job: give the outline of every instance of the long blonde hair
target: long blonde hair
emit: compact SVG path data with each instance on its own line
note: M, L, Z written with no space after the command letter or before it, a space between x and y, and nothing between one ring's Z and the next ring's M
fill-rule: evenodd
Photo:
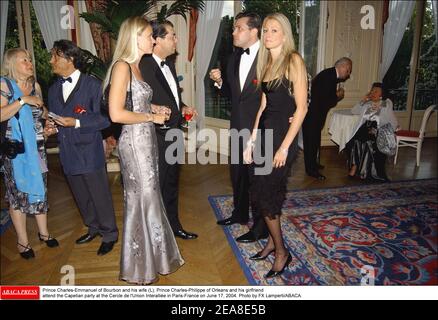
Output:
M272 81L268 83L268 89L275 88L280 85L285 75L289 76L295 70L289 70L290 61L294 61L294 54L298 54L295 49L295 45L292 31L290 23L286 16L280 13L271 13L263 20L261 39L261 44L258 55L257 72L258 85L268 77ZM269 51L264 44L264 35L263 30L269 20L276 20L280 25L284 34L285 38L279 58L274 63Z
M112 68L115 63L120 60L124 60L128 63L132 63L139 59L139 53L137 41L138 36L151 24L144 18L139 16L134 16L126 19L122 24L120 28L113 58L111 65L110 65L103 83L103 91L107 87L110 81L110 76Z
M13 49L9 49L4 53L4 57L1 68L1 76L2 76L15 80L17 80L18 75L17 74L15 66L16 66L16 62L18 53L24 52L29 60L31 61L31 57L30 53L26 49L20 48L11 48ZM33 75L26 80L33 81L34 81L34 79Z

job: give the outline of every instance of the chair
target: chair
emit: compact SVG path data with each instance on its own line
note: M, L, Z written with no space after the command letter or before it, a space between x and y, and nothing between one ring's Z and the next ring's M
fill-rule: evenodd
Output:
M427 122L432 112L436 110L436 105L431 105L425 110L421 124L420 131L400 130L396 132L397 147L396 152L394 159L394 166L397 160L398 152L399 147L411 147L417 149L416 156L416 166L420 166L420 158L422 145L424 137L424 134Z

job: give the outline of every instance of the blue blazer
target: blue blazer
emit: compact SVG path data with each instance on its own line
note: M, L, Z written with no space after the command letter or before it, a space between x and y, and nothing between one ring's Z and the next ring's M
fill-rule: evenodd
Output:
M61 116L68 117L72 117L80 120L80 128L58 126L58 139L60 151L60 159L65 175L76 175L94 172L105 166L105 159L101 131L110 125L109 119L101 113L101 103L102 91L101 82L97 79L88 75L81 73L78 82L65 103L62 92L62 85L60 81L55 82L49 89L48 98L49 110ZM76 106L87 110L81 114L75 113Z

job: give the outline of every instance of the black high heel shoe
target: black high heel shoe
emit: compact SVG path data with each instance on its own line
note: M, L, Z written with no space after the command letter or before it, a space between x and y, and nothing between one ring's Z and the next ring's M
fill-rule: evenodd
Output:
M271 269L268 273L264 276L266 279L276 277L282 274L286 268L292 260L292 257L290 253L289 253L286 261L284 265L280 271L275 271Z
M48 247L52 247L51 248L59 246L59 244L57 240L49 235L41 235L38 231L38 236L40 241L42 242L44 241ZM46 240L44 240L43 237L46 238L48 239Z
M263 256L261 255L262 251L259 252L249 258L251 260L256 261L265 260L269 255L275 251L275 249L270 250L265 256Z
M20 244L18 241L17 244L18 245L25 249L23 252L19 252L20 256L25 259L27 260L31 258L34 258L35 256L33 249L30 246L30 244L25 245L27 246Z

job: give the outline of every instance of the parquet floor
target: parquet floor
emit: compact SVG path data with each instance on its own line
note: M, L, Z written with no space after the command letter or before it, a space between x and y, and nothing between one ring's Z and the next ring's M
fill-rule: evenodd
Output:
M12 226L1 236L1 284L26 284L59 285L64 274L61 267L68 265L74 268L76 285L123 285L127 283L118 280L120 253L120 240L112 252L104 256L95 255L101 242L97 239L85 245L76 245L74 241L86 231L61 170L57 155L49 155L49 201L50 205L49 220L49 230L60 242L60 247L51 249L40 243L37 237L36 219L28 218L28 231L30 240L37 258L27 261L21 258L17 253L15 232ZM183 165L181 173L180 188L180 216L185 229L200 234L197 240L177 240L186 264L176 272L170 275L161 277L156 285L248 285L246 279L226 239L221 227L217 226L215 217L207 199L209 195L232 194L227 165L197 165ZM305 176L302 151L299 155L292 169L293 175L289 182L289 188L299 189L332 187L364 183L363 181L347 179L346 156L338 151L337 147L327 147L322 149L321 162L326 166L322 173L328 177L324 182ZM437 138L426 139L423 149L421 167L415 167L415 150L405 148L401 149L397 166L393 166L392 159L388 161L387 167L388 175L394 180L420 179L437 177ZM118 225L122 231L123 196L120 182L120 173L110 173L109 176Z

